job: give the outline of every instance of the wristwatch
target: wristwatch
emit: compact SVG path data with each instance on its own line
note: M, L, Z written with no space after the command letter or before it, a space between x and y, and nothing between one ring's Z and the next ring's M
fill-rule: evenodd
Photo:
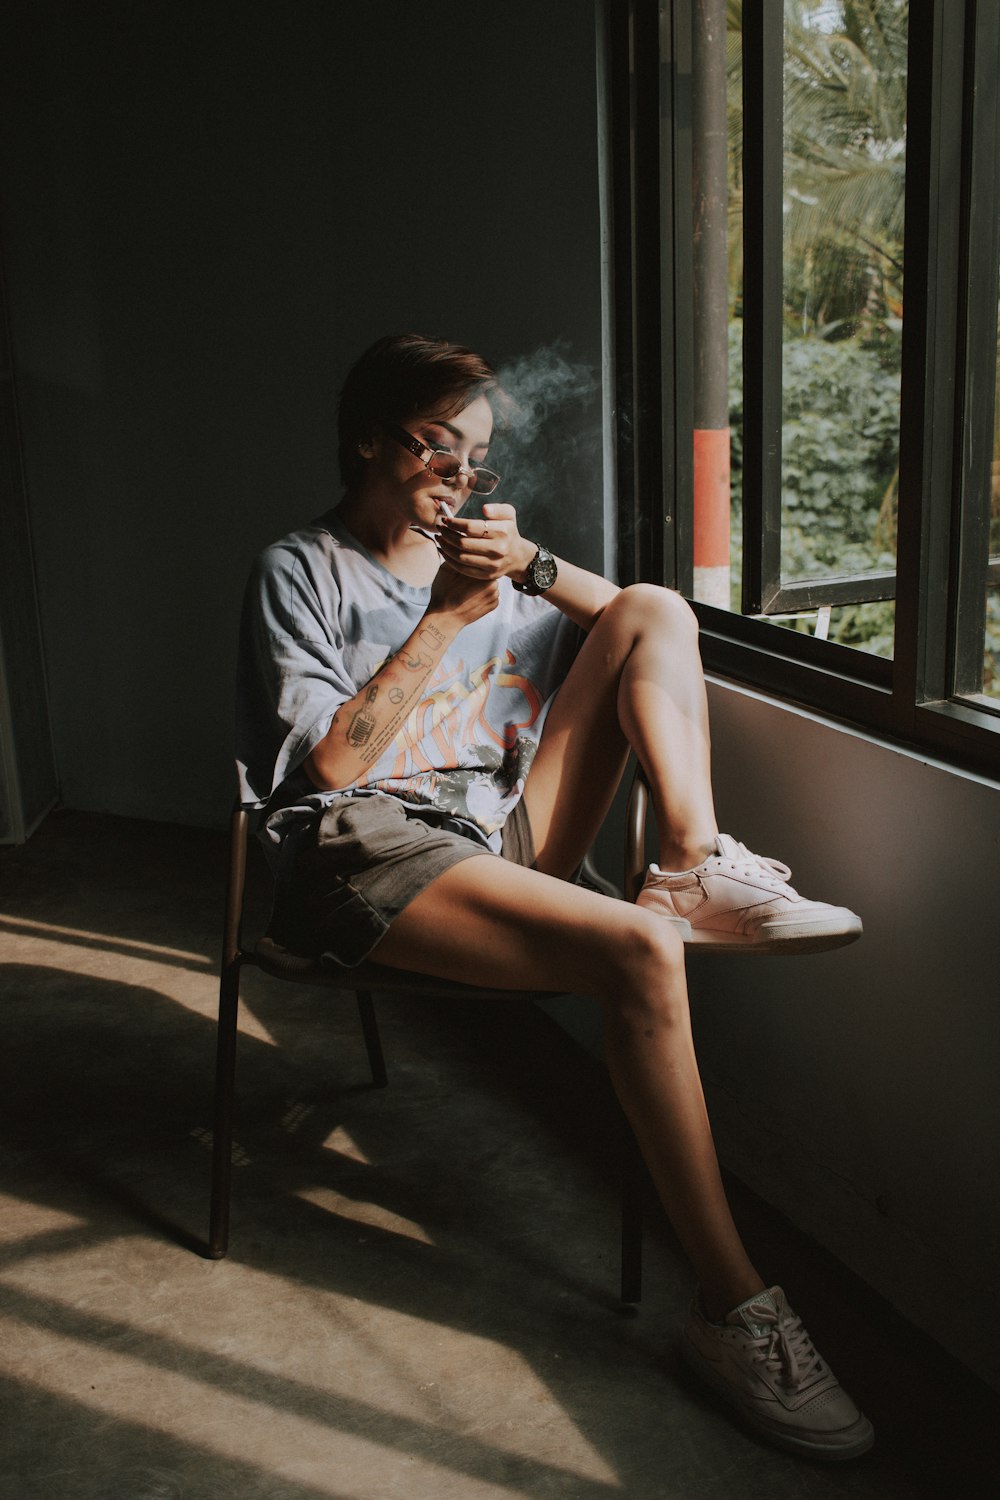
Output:
M527 595L536 596L545 593L556 581L558 574L556 560L548 549L539 544L534 557L526 570L525 582L512 582L515 589Z

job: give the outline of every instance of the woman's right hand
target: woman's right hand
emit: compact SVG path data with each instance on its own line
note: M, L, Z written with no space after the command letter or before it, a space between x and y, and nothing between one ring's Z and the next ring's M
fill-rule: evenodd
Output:
M451 615L464 627L493 611L499 603L499 583L494 580L485 582L471 578L459 573L447 563L442 563L431 586L431 594L427 614L440 613Z

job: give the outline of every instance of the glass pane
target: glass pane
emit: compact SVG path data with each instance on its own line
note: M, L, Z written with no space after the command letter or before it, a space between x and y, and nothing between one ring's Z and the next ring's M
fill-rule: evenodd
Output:
M902 316L902 270L907 20L908 0L784 0L784 286L782 497L781 509L782 582L894 570ZM742 563L743 284L742 75L740 6L727 6L729 488L728 593L696 567L695 597L739 610ZM889 601L849 605L774 621L891 658L895 605ZM695 139L695 277L705 205L700 193ZM710 355L703 344L696 348L696 379ZM696 448L696 548L699 529L698 453Z
M694 240L694 598L721 608L740 610L742 588L742 421L744 417L744 383L742 379L742 337L744 333L744 128L741 6L713 0L698 13L701 23L693 33L693 138Z
M954 635L954 694L985 708L1000 712L1000 295L997 297L997 321L991 339L981 323L973 329L969 349L969 388L985 394L988 381L992 387L992 431L969 431L964 446L971 463L963 496L962 519L961 575L958 580L958 604ZM983 219L998 212L996 201L987 205L984 192L976 205ZM983 421L980 403L970 400L966 420ZM976 461L983 448L990 454L990 468ZM970 225L970 235L983 237L981 222ZM982 142L973 144L973 150L985 148ZM982 298L974 298L973 306L980 305ZM990 169L996 183L995 166Z
M743 270L742 200L742 31L739 6L723 0L705 0L697 9L692 42L693 328L694 350L694 598L718 607L739 610L741 595L742 312Z
M906 84L907 0L785 0L784 121L784 307L782 485L782 582L894 569L903 291L902 270ZM894 607L888 602L841 607L832 613L829 638L891 657Z
M985 622L983 661L982 696L993 706L1000 705L1000 307L998 310L997 372L993 444L993 456L990 491L990 512L988 532L988 555L986 559Z

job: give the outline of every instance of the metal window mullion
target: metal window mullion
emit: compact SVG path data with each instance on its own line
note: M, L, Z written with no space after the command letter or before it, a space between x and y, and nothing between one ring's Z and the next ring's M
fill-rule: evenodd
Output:
M996 391L997 333L994 312L1000 288L1000 201L996 181L996 164L1000 157L1000 110L998 106L997 56L1000 49L1000 18L996 5L977 4L971 33L972 53L969 63L968 152L964 330L964 365L960 480L953 529L953 623L950 691L957 696L981 691L985 651L986 591L990 576L989 553L992 465Z
M691 0L660 0L660 43L661 249L663 389L663 434L665 569L662 580L689 597L693 593L694 517L693 494L693 369L694 363L692 238L692 5Z
M959 299L959 271L965 6L950 0L911 0L909 15L907 154L904 247L906 288L903 326L897 560L897 587L893 727L906 738L915 733L916 705L946 696L951 509L955 483L956 364Z
M670 542L663 493L662 424L661 269L660 214L662 165L660 154L659 0L635 0L633 44L634 169L636 181L634 235L636 481L637 562L639 579L662 581L665 571L665 553Z
M609 15L609 78L612 120L614 273L616 404L616 451L619 488L619 576L622 583L663 576L665 546L661 438L660 213L658 0L612 0Z
M760 4L743 7L744 144L743 151L744 292L743 575L743 612L751 614L765 613L780 588L783 252L783 95L784 21L782 0L760 0Z
M613 420L618 507L617 557L619 582L629 584L636 578L636 440L634 415L635 393L634 222L635 179L633 155L634 130L631 65L634 4L607 0L606 74L609 120L609 153L611 161L610 221L610 300L613 310L614 337L613 344L614 391Z

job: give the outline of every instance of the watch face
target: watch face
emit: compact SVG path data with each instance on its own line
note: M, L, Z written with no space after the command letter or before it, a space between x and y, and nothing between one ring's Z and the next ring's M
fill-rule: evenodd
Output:
M553 557L546 553L540 553L530 567L530 576L536 588L543 591L551 587L557 579L557 566Z

